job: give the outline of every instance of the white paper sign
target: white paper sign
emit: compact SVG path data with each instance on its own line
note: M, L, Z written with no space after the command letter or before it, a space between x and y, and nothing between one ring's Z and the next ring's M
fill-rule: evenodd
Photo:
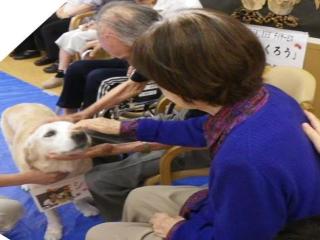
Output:
M38 208L41 212L61 206L70 202L77 199L81 199L86 197L91 196L87 186L83 175L76 177L65 179L56 183L48 185L30 185L30 192L35 201Z
M303 68L304 59L307 46L308 36L307 32L294 31L262 26L252 25L247 25L257 36L260 40L263 46L265 51L268 64L273 65L293 66L296 67Z

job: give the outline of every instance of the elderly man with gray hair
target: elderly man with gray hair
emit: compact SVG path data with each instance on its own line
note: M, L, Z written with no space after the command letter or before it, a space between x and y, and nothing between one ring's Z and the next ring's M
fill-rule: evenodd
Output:
M129 65L127 61L130 57L131 47L136 38L144 32L155 22L160 20L161 16L154 10L150 7L129 2L123 1L107 3L99 12L97 16L97 21L98 39L102 47L114 58L105 60L78 61L71 65L66 72L64 86L60 97L57 104L61 108L65 109L65 113L70 115L59 118L75 121L92 117L96 113L103 109L112 107L131 97L135 96L143 90L147 82L144 77L132 70L128 71ZM125 76L129 75L129 80L119 86L111 91L103 98L96 102L96 93L101 81L113 77ZM79 108L85 109L83 111L77 112Z

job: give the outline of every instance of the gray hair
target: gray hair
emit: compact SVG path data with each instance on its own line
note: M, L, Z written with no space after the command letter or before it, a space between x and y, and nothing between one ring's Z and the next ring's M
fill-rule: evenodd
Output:
M162 19L158 12L151 8L146 6L133 3L125 1L115 1L105 4L98 13L96 17L97 22L98 26L98 32L103 31L103 27L106 26L112 29L116 33L118 38L129 46L132 46L136 39L144 33L154 23Z

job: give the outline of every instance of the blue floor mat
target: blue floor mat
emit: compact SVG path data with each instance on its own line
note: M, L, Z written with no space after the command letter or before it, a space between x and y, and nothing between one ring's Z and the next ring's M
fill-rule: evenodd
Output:
M25 192L19 187L0 187L0 196L5 196L20 201L26 210L23 218L12 231L6 234L7 237L12 240L43 240L43 238L46 226L46 220L43 214L39 213L32 199L29 194ZM41 103L55 110L55 105L57 101L57 97L43 92L42 90L0 71L0 113L2 113L6 108L19 103ZM76 210L72 204L68 204L59 208L58 211L60 214L64 229L64 235L63 240L81 240L85 239L85 235L89 228L104 221L100 216L88 218L84 217ZM0 133L0 173L11 173L17 171L2 135ZM208 182L208 177L193 177L175 181L173 185L189 185L202 186Z
M29 194L20 189L20 187L2 187L0 190L0 196L6 196L13 199L19 200L24 206L26 211L24 217L12 231L6 234L7 237L12 240L43 240L43 238L46 226L46 220L43 214L39 213L34 203ZM57 96L52 96L31 85L0 71L0 114L6 108L19 103L33 103L31 102L40 103L46 105L54 110L57 99ZM72 204L68 204L58 209L64 228L64 235L63 240L80 240L85 239L85 234L89 228L99 223L103 222L101 217L92 217L88 218L84 217L76 210ZM2 135L0 133L0 173L11 173L17 171Z

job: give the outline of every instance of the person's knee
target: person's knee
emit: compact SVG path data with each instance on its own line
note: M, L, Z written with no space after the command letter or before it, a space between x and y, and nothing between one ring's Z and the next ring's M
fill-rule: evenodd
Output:
M86 240L98 240L100 237L101 239L105 230L104 226L108 224L100 224L95 226L91 228L90 228L86 235Z
M102 69L96 69L91 71L87 76L87 85L90 85L88 84L93 83L93 85L99 84L105 79L110 77L109 69L100 68Z
M88 68L88 63L87 61L79 60L81 61L76 61L69 65L69 66L66 71L65 76L65 85L67 85L70 83L74 83L82 85L85 84L85 80L87 75L91 70L90 65Z
M145 203L152 192L153 192L154 186L147 186L143 187L140 187L132 190L129 194L126 200L125 204L125 208L130 209L143 207L145 204Z
M101 166L98 165L89 171L85 174L85 180L88 187L91 192L95 192L97 194L101 193L101 189L110 189L116 187L114 186L118 186L117 181L122 179L112 172L108 171L108 169L104 168L101 169Z
M98 174L95 170L94 172L94 167L93 169L86 173L85 176L85 180L87 185L90 190L92 190L96 189L96 187L100 185L99 182L100 182L99 173Z
M67 73L71 74L76 73L83 72L83 70L87 68L87 66L86 61L83 61L79 60L81 61L77 61L73 62L69 67L68 66Z
M87 232L85 240L106 240L116 239L112 237L112 232L114 232L117 227L117 223L104 223L95 226L89 229L89 231Z

